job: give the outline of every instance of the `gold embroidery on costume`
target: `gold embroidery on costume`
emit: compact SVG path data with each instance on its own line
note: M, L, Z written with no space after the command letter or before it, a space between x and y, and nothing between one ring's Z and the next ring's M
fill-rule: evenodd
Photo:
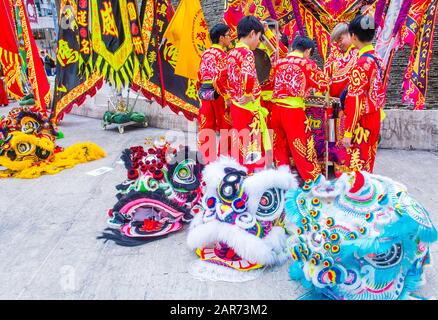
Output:
M299 138L296 138L293 142L293 144L295 147L297 151L302 157L306 157L306 149L305 147Z
M361 144L362 142L367 143L370 135L370 131L360 126L360 124L358 123L355 130L354 129L354 134L353 143Z
M350 168L350 170L355 171L361 171L363 168L364 164L364 160L360 159L360 150L356 148L355 147L351 153Z

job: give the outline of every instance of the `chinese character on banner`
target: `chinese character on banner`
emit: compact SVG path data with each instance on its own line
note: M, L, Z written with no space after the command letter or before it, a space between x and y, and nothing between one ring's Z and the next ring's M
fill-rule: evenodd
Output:
M38 22L38 17L36 7L34 1L35 0L26 0L26 8L28 16L28 19L30 23L34 23L37 24Z
M117 37L118 37L118 31L114 17L111 2L103 2L104 8L103 10L99 10L101 14L103 27L102 34L105 35Z

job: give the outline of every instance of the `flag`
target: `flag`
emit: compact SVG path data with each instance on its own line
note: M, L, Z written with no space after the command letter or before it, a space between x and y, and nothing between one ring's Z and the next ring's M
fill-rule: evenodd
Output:
M299 7L300 15L309 37L316 40L319 53L325 61L327 59L330 42L330 33L337 24L341 22L349 22L362 10L367 9L371 6L375 6L377 0L348 0L344 1L332 0L301 0L299 3Z
M130 84L135 74L139 72L145 73L143 61L145 52L140 32L137 4L137 0L104 0L102 1L91 1L91 43L93 50L93 66L102 76L106 80L120 90L122 85L126 86Z
M375 49L378 55L382 58L384 70L383 77L383 84L386 89L389 79L389 75L393 57L400 46L400 30L406 19L412 0L397 0L391 2L388 7L383 24L377 27L377 33L376 40L377 38Z
M155 100L162 106L168 106L174 113L184 115L188 120L192 121L197 117L199 106L199 102L197 92L196 81L175 74L176 59L178 55L178 50L175 45L168 41L159 46L163 41L163 35L172 17L174 12L169 0L144 0L141 11L141 30L142 37L146 50L146 55L145 64L150 64L150 73L148 78L142 78L138 75L134 80L133 89L141 91L146 98Z
M79 34L80 25L78 23L78 8L76 0L61 0L60 7L60 26L59 30L57 52L56 51L57 68L55 84L54 101L50 116L51 123L57 124L63 118L64 114L70 112L74 105L80 106L85 100L87 96L94 96L101 87L103 82L102 78L96 73L89 74L81 73L79 67L83 59L80 50L81 50Z
M428 84L428 75L429 65L432 54L432 48L436 23L438 14L438 0L428 0L421 3L427 5L421 19L417 24L412 24L412 27L418 28L417 31L414 45L412 48L411 54L407 68L404 76L402 101L414 105L414 108L419 110L424 109ZM416 0L415 3L411 8L415 8ZM410 22L409 18L406 23Z
M197 73L201 60L201 56L205 49L211 46L211 42L208 33L208 29L199 0L181 0L179 5L163 36L169 42L176 46L178 50L178 55L175 70L175 74L191 79L197 80Z
M237 37L237 25L241 18L242 18L246 15L253 15L262 21L268 18L271 18L277 21L281 30L286 30L289 32L293 30L296 31L296 22L291 1L256 0L225 0L225 10L223 18L224 23L230 27L232 39L233 38Z
M26 57L28 78L35 98L35 107L34 111L38 111L46 115L47 107L50 103L51 99L51 93L50 88L43 64L42 60L40 57L39 52L34 39L27 16L24 4L24 0L17 0L16 5L18 12L18 19L21 24L24 47Z
M0 4L0 17L4 17L0 21L0 28L3 32L0 38L0 62L6 82L8 94L15 99L21 99L24 95L21 80L21 60L18 49L13 11L10 1L3 1Z

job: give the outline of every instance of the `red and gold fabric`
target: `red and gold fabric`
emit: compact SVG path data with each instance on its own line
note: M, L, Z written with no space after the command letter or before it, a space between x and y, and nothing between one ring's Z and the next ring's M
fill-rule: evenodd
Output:
M348 48L347 52L342 52L336 45L332 45L330 54L324 66L324 71L328 76L331 81L330 90L329 92L331 97L340 97L341 93L348 85L350 74L352 69L355 65L358 59L359 50L352 45Z
M326 60L330 43L330 33L337 24L341 22L349 22L358 14L363 11L365 12L369 12L375 4L377 0L347 0L343 1L335 0L316 0L291 0L298 2L301 20L305 26L308 36L312 39L316 40L319 53Z
M277 104L288 104L286 100L291 97L296 97L305 98L309 93L312 88L322 92L327 91L329 84L329 80L327 75L318 67L314 61L303 57L303 55L297 52L292 52L285 58L279 60L275 68L275 76L273 98Z
M304 109L300 108L285 108L274 104L271 119L271 126L274 132L273 150L274 162L277 167L284 165L291 166L291 156L299 174L304 181L310 179L314 180L321 172L317 159L314 138L311 131Z
M225 10L223 20L230 28L232 37L236 37L237 25L241 18L247 15L252 15L256 17L260 20L264 20L270 18L278 21L280 28L287 26L290 22L294 23L293 9L290 1L276 0L278 1L267 0L271 2L271 9L266 0L225 0Z
M197 69L200 63L202 54L207 48L211 46L211 42L208 33L208 26L205 19L202 8L200 4L200 0L181 0L176 11L167 27L163 37L176 46L179 53L177 59L175 70L175 74L193 80L197 80Z
M210 150L208 147L216 146L216 135L213 135L212 132L218 132L222 129L231 129L230 109L226 107L223 96L219 96L216 100L201 100L201 107L198 116L198 141L199 149L204 159L204 163L207 164L215 160L216 160L216 154L221 155L221 145L225 142L219 143L219 151L214 154L209 154ZM219 68L226 62L227 54L221 46L217 44L214 44L202 54L200 66L198 72L198 85L202 84L211 83L216 79L219 72ZM222 150L225 155L229 154L229 148L231 148L231 144L227 142L228 144L228 150ZM202 134L202 130L209 129L210 135L206 135ZM227 140L227 135L222 134L220 137ZM214 141L207 140L207 136Z
M23 0L17 0L16 4L18 11L19 19L21 23L24 46L28 71L28 80L34 94L35 100L35 105L31 110L35 112L40 112L45 115L47 114L47 107L51 101L51 93L50 88L42 60L39 55L39 51L32 33L28 19L25 6Z
M359 51L359 58L354 68L352 69L349 81L348 91L345 100L345 137L352 137L357 123L362 115L377 112L384 106L385 100L385 94L380 73L382 69L381 66L381 59L375 55L373 45L367 45ZM365 53L373 55L379 62L380 68L376 63L374 59L368 56L363 56Z
M5 89L5 85L1 77L0 79L0 106L7 106L8 104L8 98L7 93Z
M430 60L432 56L432 50L434 35L438 14L438 0L429 0L425 1L413 0L411 6L406 22L406 27L401 29L402 39L402 44L407 43L411 44L412 48L407 68L404 76L402 101L414 106L414 109L420 110L424 109L428 84L428 75Z
M226 87L226 91L235 104L244 96L253 96L255 100L260 97L261 91L257 76L254 54L247 45L241 42L238 42L235 48L228 53L227 62L227 68L221 71L218 77L217 83L227 83Z
M201 57L201 60L198 72L198 80L199 84L208 82L213 83L213 79L215 81L219 73L220 67L225 63L226 65L227 54L224 49L218 44L213 44L210 48L204 51Z
M270 125L274 132L273 153L274 161L277 166L286 165L291 166L290 158L292 157L295 164L300 175L304 180L311 179L315 179L321 172L320 168L317 161L317 156L314 139L311 133L311 127L304 111L305 108L304 99L312 88L317 89L322 92L327 91L329 83L327 75L311 60L303 57L303 54L296 52L292 52L285 58L278 61L275 70L275 74L273 100L275 104L272 111Z
M351 73L348 90L345 101L345 128L344 137L351 138L352 147L347 149L347 158L346 162L347 170L357 171L364 170L372 173L373 170L378 138L380 130L381 110L385 102L385 95L379 68L374 59L368 56L363 56L364 53L375 55L372 44L361 49L359 53L359 58ZM379 64L381 64L380 58L376 57Z
M197 118L199 109L199 101L197 93L197 81L179 76L175 74L175 68L178 54L178 50L175 45L167 41L162 44L163 35L174 12L169 0L144 0L140 16L141 24L141 35L146 51L146 58L144 61L144 67L148 69L149 77L143 78L138 74L134 77L133 83L131 87L136 90L140 90L146 98L155 100L163 107L168 106L175 114L183 114L187 119L191 121Z
M229 138L228 131L231 127L230 108L226 108L224 98L220 96L215 100L201 100L201 107L198 116L198 148L204 160L204 164L208 164L216 160L216 156L223 155L230 155L231 142ZM227 130L222 132L219 137L219 145L216 140L216 132L221 133L220 130ZM216 153L216 146L218 145L218 150ZM208 129L207 133L204 129Z
M232 102L230 109L230 113L232 121L233 137L231 155L237 159L240 164L244 165L251 171L264 166L264 150L270 150L271 146L266 121L269 111L262 107L260 100L261 90L257 75L254 55L247 45L239 41L235 48L229 51L226 62L226 66L222 66L216 81L220 93L229 95ZM255 101L241 105L238 101L245 96L252 96Z
M270 60L271 67L268 79L263 83L261 85L261 106L268 110L269 114L267 118L267 125L270 129L270 121L273 104L273 92L274 88L275 68L278 59L287 57L288 52L288 48L282 42L278 42L275 36L275 35L270 28L265 31L264 38L267 40L259 43L259 49L263 50L268 56ZM277 45L278 44L278 49L276 49ZM277 50L279 51L277 56Z
M243 106L232 102L230 107L230 111L232 122L232 128L231 135L232 139L231 156L247 168L250 173L255 171L257 169L262 169L266 164L265 151L271 149L269 137L265 136L268 134L266 123L266 118L268 115L268 111L261 106L259 98L254 102L250 102Z
M345 167L341 166L340 169L343 171L362 171L362 170L373 173L378 143L379 133L380 133L381 117L380 111L369 113L361 116L355 127L352 140L352 146L347 148Z

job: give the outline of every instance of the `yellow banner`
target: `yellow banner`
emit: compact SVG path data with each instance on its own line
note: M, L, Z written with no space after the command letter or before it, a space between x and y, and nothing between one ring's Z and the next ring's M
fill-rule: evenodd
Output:
M175 70L175 74L191 79L196 80L202 53L207 48L211 46L211 43L208 32L208 28L199 0L182 0L177 9L164 34L164 37L178 48L178 56Z

